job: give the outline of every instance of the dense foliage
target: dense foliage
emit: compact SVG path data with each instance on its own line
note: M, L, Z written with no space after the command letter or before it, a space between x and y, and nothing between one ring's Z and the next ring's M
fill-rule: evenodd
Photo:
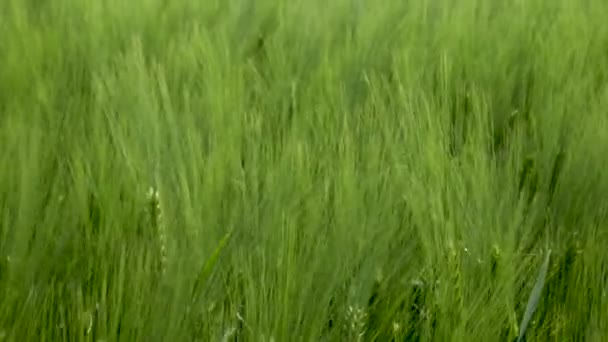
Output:
M0 341L512 341L524 333L529 341L605 341L608 337L608 196L608 30L606 1L536 0L521 1L443 0L333 0L84 1L2 0L0 12Z

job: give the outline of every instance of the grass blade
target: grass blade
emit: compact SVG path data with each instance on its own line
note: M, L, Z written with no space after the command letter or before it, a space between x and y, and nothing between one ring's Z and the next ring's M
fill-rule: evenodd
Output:
M220 254L225 247L227 243L232 235L232 229L224 236L213 253L210 257L204 264L197 278L193 287L192 294L193 301L195 301L198 293L199 293L212 271L219 258Z
M538 304L544 285L548 268L551 253L550 249L547 254L544 262L542 266L535 285L530 295L522 321L520 325L520 331L516 342L521 342L523 339L532 317L537 308Z

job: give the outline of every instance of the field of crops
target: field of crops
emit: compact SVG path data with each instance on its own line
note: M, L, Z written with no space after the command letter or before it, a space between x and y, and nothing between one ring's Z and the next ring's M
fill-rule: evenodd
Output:
M173 0L1 0L0 5L0 342L7 341L170 341L381 341L608 341L608 111L608 2L600 0L332 0Z

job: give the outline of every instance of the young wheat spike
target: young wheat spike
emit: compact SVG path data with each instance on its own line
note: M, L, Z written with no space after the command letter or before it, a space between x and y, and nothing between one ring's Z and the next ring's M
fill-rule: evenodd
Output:
M449 269L451 272L450 280L454 287L454 292L455 308L459 316L462 311L464 303L463 287L462 270L462 266L459 252L452 241L449 241L448 246L448 260L447 260Z
M346 312L346 325L345 327L348 335L349 341L357 342L362 341L365 334L366 328L367 318L367 314L363 308L357 307L349 306Z
M167 263L167 250L166 246L167 244L166 233L165 228L163 223L162 208L161 202L160 195L158 190L150 186L147 196L149 213L150 217L150 221L152 228L156 231L158 238L159 246L160 264L160 268L161 274L165 274Z

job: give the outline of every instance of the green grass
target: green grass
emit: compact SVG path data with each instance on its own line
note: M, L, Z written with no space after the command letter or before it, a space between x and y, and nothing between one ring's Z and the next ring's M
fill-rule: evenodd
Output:
M608 240L608 30L605 24L606 1L356 0L63 1L3 0L0 9L0 341L514 341L524 331L527 341L605 341L608 337L608 257L605 251Z

